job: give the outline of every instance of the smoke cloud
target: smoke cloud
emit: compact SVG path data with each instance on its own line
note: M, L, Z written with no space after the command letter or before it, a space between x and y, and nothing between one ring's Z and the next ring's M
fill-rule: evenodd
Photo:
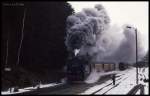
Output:
M70 16L68 16L67 21L67 32L65 44L66 44L68 51L72 51L73 52L78 49L78 54L75 55L78 56L82 56L87 57L85 56L90 56L91 58L90 62L108 62L121 63L119 62L134 63L136 60L136 37L135 33L137 30L138 38L137 46L138 50L138 60L140 60L146 53L146 51L145 51L140 33L136 28L130 25L119 26L115 25L110 25L110 19L105 9L102 5L96 5L95 8L85 8L80 12L74 14Z

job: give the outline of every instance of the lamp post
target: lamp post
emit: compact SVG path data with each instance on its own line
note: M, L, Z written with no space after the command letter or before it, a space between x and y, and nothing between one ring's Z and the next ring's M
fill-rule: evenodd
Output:
M136 84L138 84L138 62L137 64L138 59L137 48L137 29L135 29L135 33L136 43Z

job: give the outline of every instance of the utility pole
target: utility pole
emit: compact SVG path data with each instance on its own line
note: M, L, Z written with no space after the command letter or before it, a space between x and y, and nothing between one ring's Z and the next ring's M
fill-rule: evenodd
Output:
M17 64L16 65L20 64L19 63L20 58L21 46L22 48L22 43L24 36L24 25L26 14L26 9L25 7L24 12L22 22L22 27L21 34L22 32L21 36L20 47L19 45L18 53Z
M138 84L138 64L137 61L138 63L138 59L137 46L137 39L138 41L137 36L137 29L135 29L135 33L136 43L136 84Z

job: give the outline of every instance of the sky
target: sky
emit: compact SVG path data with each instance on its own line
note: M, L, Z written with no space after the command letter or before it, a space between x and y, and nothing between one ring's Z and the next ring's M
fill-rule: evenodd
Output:
M67 3L70 3L74 9L76 11L74 12L79 12L84 8L94 8L94 5L97 4L102 4L105 8L107 12L110 17L111 21L111 24L116 24L120 26L125 25L123 24L128 24L132 25L138 29L140 31L143 38L143 40L145 47L146 51L148 49L149 35L148 24L149 24L148 20L149 22L148 13L148 9L149 5L148 2L145 1L141 2L142 1L138 2L121 2L123 1L119 2L114 2L108 1L110 2L92 1L88 2L86 1L82 2L84 1L70 1Z

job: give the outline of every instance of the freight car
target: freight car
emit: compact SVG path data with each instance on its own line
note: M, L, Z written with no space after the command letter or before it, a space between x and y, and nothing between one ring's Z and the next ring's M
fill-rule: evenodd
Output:
M96 71L99 72L103 71L106 72L115 70L116 69L115 65L117 64L111 63L102 63L100 64L94 64Z

